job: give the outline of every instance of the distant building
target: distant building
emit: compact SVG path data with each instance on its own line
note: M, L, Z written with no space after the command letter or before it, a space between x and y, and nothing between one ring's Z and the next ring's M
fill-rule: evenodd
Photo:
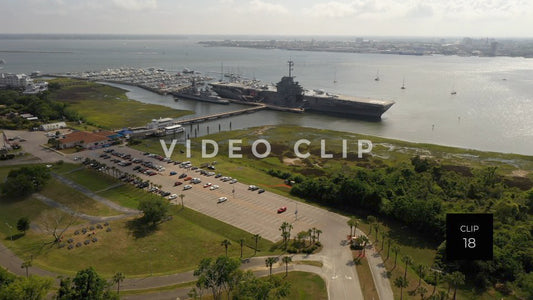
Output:
M160 118L158 119L153 119L152 122L148 123L146 127L148 128L146 129L163 129L166 127L171 126L175 124L175 120L172 118Z
M57 123L41 124L39 128L40 130L45 131L57 130L62 128L66 128L67 126L65 122L55 122Z
M114 132L107 131L93 132L77 131L71 133L67 135L62 139L59 140L59 148L63 149L72 148L78 146L87 149L95 149L104 147L110 145L112 142L112 137L116 135Z
M31 77L25 74L0 73L0 88L17 88L24 89L24 94L36 94L48 90L48 82L41 82L35 83Z

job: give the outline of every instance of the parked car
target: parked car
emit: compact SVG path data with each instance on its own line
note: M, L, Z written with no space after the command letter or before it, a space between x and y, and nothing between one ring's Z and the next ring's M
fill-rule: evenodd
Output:
M176 194L172 194L169 196L168 197L169 200L173 200L177 198L178 196Z
M190 185L185 185L183 188L183 190L187 190L192 189L192 186Z
M170 174L170 176L176 175L178 173L174 171L172 171L168 174Z
M266 191L263 189L259 189L258 192L258 194L264 193Z
M219 186L217 185L212 185L210 188L210 190L215 190L219 188Z
M258 187L254 185L250 185L248 188L248 190L255 191L259 189Z
M228 200L228 198L226 197L222 197L218 198L218 199L217 203L222 203Z
M174 184L174 186L178 186L184 183L181 183L183 182L178 181L177 180Z
M209 183L206 183L202 186L205 188L209 187L213 184Z
M285 207L280 207L277 211L278 214L285 212L287 209L287 207L283 206Z
M183 173L177 178L181 179L187 177L187 174L185 173Z
M233 179L228 182L231 184L233 184L238 182L238 180L237 179Z

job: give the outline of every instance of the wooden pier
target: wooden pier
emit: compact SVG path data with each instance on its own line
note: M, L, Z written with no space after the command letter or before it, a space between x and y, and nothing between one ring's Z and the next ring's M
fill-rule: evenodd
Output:
M247 113L251 113L262 110L268 108L264 105L259 105L261 106L256 106L249 108L233 111L214 114L187 119L181 120L176 121L175 124L185 125L190 124L198 123L210 120L213 120L238 115Z

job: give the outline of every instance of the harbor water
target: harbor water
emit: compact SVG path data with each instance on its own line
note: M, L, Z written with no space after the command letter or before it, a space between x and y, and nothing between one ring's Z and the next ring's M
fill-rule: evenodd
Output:
M297 114L267 110L199 124L199 135L207 134L207 126L215 133L221 123L221 130L228 130L230 121L233 129L262 125L287 124L367 134L418 142L438 144L483 150L533 155L533 59L500 57L492 58L445 56L418 56L317 52L230 48L204 47L196 42L216 37L193 37L174 39L132 39L120 36L98 40L76 39L24 39L3 36L0 40L0 59L7 61L0 72L27 73L38 70L44 73L58 73L105 70L109 68L132 67L145 68L154 67L177 73L187 67L219 79L221 70L270 83L279 81L280 77L287 74L287 60L292 59L295 63L294 75L304 88L325 90L329 92L396 101L395 105L384 114L381 122L372 122L311 113ZM219 105L188 100L174 101L172 96L163 96L135 87L118 85L129 90L128 97L147 103L162 104L173 108L194 110L196 116L240 109L240 105ZM406 89L400 89L404 80ZM380 81L373 80L377 73ZM452 89L458 93L452 96Z

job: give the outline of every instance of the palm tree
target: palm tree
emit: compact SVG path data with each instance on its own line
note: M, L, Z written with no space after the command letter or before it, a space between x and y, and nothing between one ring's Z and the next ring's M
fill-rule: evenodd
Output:
M421 295L421 299L424 300L424 297L427 292L427 289L425 287L421 286L417 288L416 291L417 293Z
M367 221L369 225L369 234L370 236L372 231L373 225L373 224L377 222L377 221L376 217L375 217L371 215L367 216Z
M32 259L24 261L21 265L21 268L24 268L26 272L26 276L27 278L29 277L29 273L28 270L32 265Z
M454 287L453 299L455 300L456 298L456 291L458 286L464 284L465 280L465 275L462 273L458 271L454 271L456 272L451 273L450 280L451 283Z
M286 267L286 278L288 275L288 265L292 260L292 258L290 256L286 256L282 258L283 263L285 263Z
M307 231L302 231L297 234L297 238L299 242L303 240L304 245L302 246L305 246L305 240L307 236Z
M313 231L312 229L308 229L307 234L310 240L309 239L309 244L311 247L313 236Z
M314 227L312 229L312 241L314 245L315 243L316 237L316 233L317 229L318 228Z
M269 258L265 259L265 263L268 268L269 266L270 273L270 277L272 274L272 268L273 264L277 262L278 260L278 258L276 257L267 257Z
M389 238L387 242L388 246L387 251L387 257L386 259L388 260L390 252L390 251L392 240L389 235Z
M397 263L397 258L398 254L400 251L400 247L398 245L394 244L392 247L392 250L395 255L394 264L393 270L396 267Z
M401 276L399 276L394 280L394 284L395 286L400 288L400 293L401 297L400 300L404 299L403 298L403 288L406 288L408 285L408 280Z
M383 231L382 234L382 238L381 251L385 250L384 249L384 245L385 239L388 235L387 232Z
M240 243L240 258L244 257L243 256L243 246L245 241L246 240L241 238L239 241Z
M181 200L182 208L184 208L184 204L183 199L185 196L185 194L179 194L178 196Z
M117 284L117 295L119 295L120 291L120 283L125 279L125 275L121 272L118 272L114 274L112 278L112 282Z
M368 237L364 235L363 235L359 237L361 238L361 241L363 242L363 246L362 253L364 257L366 251L366 247L369 241Z
M230 244L232 243L228 240L226 239L222 241L221 244L221 245L225 247L226 257L228 256L228 246L232 245Z
M259 234L256 234L251 237L256 240L255 241L254 256L255 256L257 252L258 240L262 238L261 237Z
M354 235L356 229L357 229L358 223L357 219L353 216L351 216L347 223L350 228L350 237ZM353 230L354 233L352 233L352 229L354 228L355 226L355 230Z
M375 223L373 227L374 227L375 231L375 241L376 243L379 242L378 237L379 231L379 227L380 227L379 223Z
M436 270L434 272L434 284L432 294L433 295L435 294L436 288L442 276L440 271Z
M289 240L290 240L290 233L288 232L283 232L282 235L282 237L284 241L284 248L287 249L287 245Z
M318 229L316 229L317 241L318 242L320 242L319 238L321 233L322 233L322 230Z
M402 260L405 264L404 278L406 279L407 274L407 270L408 266L409 265L413 263L412 257L408 256L410 255L406 255L402 257Z
M419 285L420 287L422 278L426 275L427 271L427 267L426 266L422 264L418 264L415 268L415 270L419 278L418 287Z

